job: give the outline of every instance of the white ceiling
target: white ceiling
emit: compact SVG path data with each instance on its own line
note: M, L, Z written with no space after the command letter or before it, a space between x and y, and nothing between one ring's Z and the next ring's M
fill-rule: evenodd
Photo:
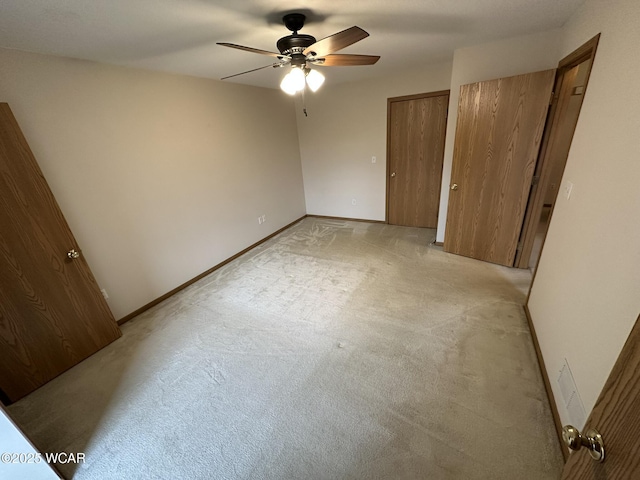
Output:
M584 0L321 0L310 1L288 0L0 0L0 46L29 51L212 78L219 78L273 63L272 58L219 46L215 42L228 42L276 52L276 40L290 33L281 23L282 13L303 12L310 18L302 31L319 39L355 25L367 30L371 36L345 49L339 53L381 55L380 61L374 66L322 68L330 84L383 75L392 70L410 68L451 58L455 48L506 37L542 31L562 26ZM227 81L276 88L284 72L270 68Z

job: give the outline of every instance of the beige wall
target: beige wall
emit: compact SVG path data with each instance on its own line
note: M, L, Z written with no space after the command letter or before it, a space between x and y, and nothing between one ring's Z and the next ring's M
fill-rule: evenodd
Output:
M98 281L111 295L108 301L117 319L122 317L303 215L305 208L299 150L293 101L280 91L224 83L216 81L125 68L9 50L0 50L0 100L10 105ZM266 214L267 222L258 226L258 215Z
M449 89L452 64L444 63L409 71L400 72L392 76L333 86L327 85L315 94L307 94L307 105L308 117L303 116L301 104L297 107L298 126L307 210L308 214L315 214L377 220L385 220L387 109L387 98ZM376 164L371 163L374 155L377 159ZM351 205L354 198L357 205Z
M560 39L560 30L554 30L535 34L510 38L479 45L457 49L454 53L450 88L451 92L445 149L443 175L437 234L437 241L444 241L450 182L460 86L471 83L555 68L558 62L558 51Z
M640 65L637 61L637 46L640 42L640 3L636 0L588 0L564 27L561 56L569 53L598 33L602 34L563 179L575 184L569 201L561 195L557 202L532 289L529 306L563 423L569 421L556 380L564 358L568 360L587 413L591 410L608 375L640 311L640 221L640 190L637 185L640 180L640 97L637 93L637 80L640 76Z

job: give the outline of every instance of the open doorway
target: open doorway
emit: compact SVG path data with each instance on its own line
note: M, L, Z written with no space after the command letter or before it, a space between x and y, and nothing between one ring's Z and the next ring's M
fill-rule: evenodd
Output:
M550 163L549 168L549 174L546 191L544 195L542 211L539 218L532 249L529 260L528 267L533 270L536 266L542 249L542 243L546 235L549 223L551 211L558 197L562 178L575 128L577 124L586 85L588 72L590 71L592 61L589 57L581 63L573 67L563 76L558 103L558 109L562 110L559 115L557 127L559 134L555 143L549 150L547 159Z
M599 38L599 34L560 62L557 71L552 104L544 133L542 146L534 175L534 185L531 190L515 263L516 267L535 269L538 263L557 197L564 194L562 183L562 179L571 144L586 90Z

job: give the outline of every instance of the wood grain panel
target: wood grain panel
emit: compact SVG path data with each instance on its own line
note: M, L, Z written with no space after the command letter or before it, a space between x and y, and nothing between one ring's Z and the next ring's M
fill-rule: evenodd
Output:
M318 66L356 66L373 65L381 58L379 56L365 55L341 54L336 54L332 55L326 55L323 62L317 63Z
M437 224L442 173L447 114L449 95L446 93L437 95L415 96L402 100L389 99L389 138L388 157L389 161L388 222L395 225L435 228Z
M571 453L563 471L562 480L631 480L640 478L640 443L637 438L640 431L640 317L636 323L621 352L586 423L588 428L596 428L603 437L605 446L605 462L595 463L584 449L580 451Z
M70 260L65 256L70 249L80 250L8 105L0 103L0 387L13 402L45 383L120 336L120 331L84 258Z
M312 54L318 58L328 55L343 49L369 36L368 33L359 27L354 26L332 35L331 35L320 40L308 47L303 51L304 55Z
M444 247L445 251L508 266L513 265L544 126L555 74L555 69L461 86L451 183L458 185L458 189L450 192Z

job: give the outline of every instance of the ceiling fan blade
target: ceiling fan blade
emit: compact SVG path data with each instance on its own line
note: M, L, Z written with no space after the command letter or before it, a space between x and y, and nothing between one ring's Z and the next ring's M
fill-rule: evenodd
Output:
M262 50L235 44L227 43L222 43L218 42L217 45L228 47L245 51L258 54L270 56L278 58L287 58L287 55L283 55L278 53Z
M225 80L231 78L260 70L272 67L273 68L285 66L288 62L284 62L280 63L277 63L256 68L251 70L236 74L221 78L221 80Z
M362 55L335 54L333 55L328 55L323 58L311 61L313 64L321 66L351 66L374 65L380 58L380 56Z
M304 55L308 55L313 52L315 57L323 57L347 47L369 36L368 33L359 27L355 26L320 40L305 49L303 53Z

